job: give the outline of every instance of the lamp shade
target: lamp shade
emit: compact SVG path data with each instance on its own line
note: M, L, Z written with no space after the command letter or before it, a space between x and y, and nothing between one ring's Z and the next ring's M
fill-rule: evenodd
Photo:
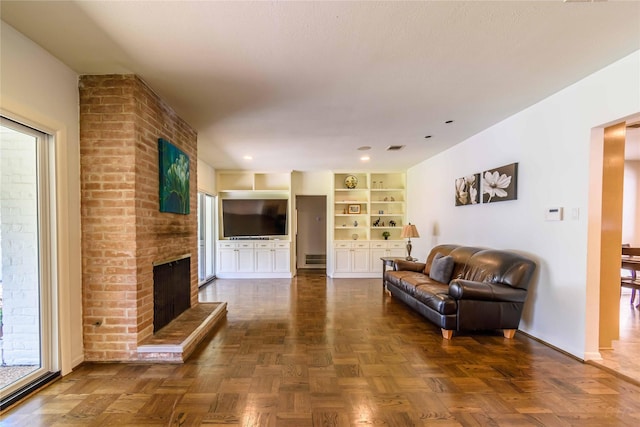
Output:
M402 239L403 238L409 238L420 237L419 234L415 225L408 223L410 224L404 225L401 234Z

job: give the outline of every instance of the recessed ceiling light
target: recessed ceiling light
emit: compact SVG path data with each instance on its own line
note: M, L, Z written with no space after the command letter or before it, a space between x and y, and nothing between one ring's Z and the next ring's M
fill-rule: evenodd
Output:
M427 135L423 138L428 139L432 137L433 136L429 135Z
M445 124L448 124L453 123L453 120L449 120L445 121Z
M369 146L362 146L357 149L357 150L362 151L366 151L371 149L371 147Z
M370 157L368 156L364 156L360 157L360 160L363 161L369 161L370 159Z
M253 158L253 157L249 155L247 155L243 156L243 159L246 160L252 160Z

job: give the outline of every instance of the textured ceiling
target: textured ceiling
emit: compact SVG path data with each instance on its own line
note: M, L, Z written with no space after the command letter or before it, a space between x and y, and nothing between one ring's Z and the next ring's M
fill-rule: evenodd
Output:
M199 157L216 168L264 170L373 170L407 168L473 135L640 48L640 2L570 2L554 1L480 2L338 2L86 1L1 1L1 18L81 74L136 73L198 131ZM384 151L389 144L406 146L398 152ZM368 154L372 160L361 164L360 155ZM366 152L356 150L363 145L372 147Z

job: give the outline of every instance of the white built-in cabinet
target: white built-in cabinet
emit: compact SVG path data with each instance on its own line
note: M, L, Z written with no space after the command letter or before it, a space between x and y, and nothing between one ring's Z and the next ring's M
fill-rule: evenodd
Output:
M291 277L290 246L289 241L239 241L225 240L218 242L218 271L217 276L221 278L239 278L278 277L282 278Z
M259 241L254 243L255 251L255 272L260 273L273 273L271 272L288 273L290 270L290 247L289 242L275 241Z
M380 257L406 257L405 242L400 236L402 228L406 223L406 177L404 172L336 172L331 175L333 180L328 198L328 251L327 274L332 277L379 277L382 272ZM218 236L217 270L216 275L221 278L281 278L292 277L292 254L290 237L293 233L294 216L291 207L291 201L295 196L292 192L292 174L288 172L281 173L221 170L216 173L216 184L219 202L218 211L220 216L222 200L228 198L262 198L266 197L285 198L289 199L289 235L280 240L226 240L220 230ZM356 176L357 184L352 188L345 184L347 176ZM386 231L389 235L386 240L383 235Z
M359 241L361 242L353 242L343 241L341 242L336 242L334 248L334 260L335 266L334 271L337 273L370 273L370 265L369 242Z
M406 256L405 243L400 236L403 227L406 223L406 175L401 172L354 172L333 173L333 212L330 216L333 220L332 229L333 263L329 263L330 269L327 273L332 277L379 277L381 273L381 257L396 257L401 258ZM349 176L354 176L358 182L353 189L345 181ZM387 239L384 238L383 232L389 233Z
M291 246L289 238L291 234L293 217L291 207L291 172L258 172L239 170L219 170L216 174L216 185L219 203L218 209L219 217L218 223L222 225L222 200L233 198L280 198L289 200L288 215L288 226L289 234L283 238L270 240L254 239L229 240L224 238L222 228L219 226L216 277L223 278L292 278L291 263Z
M217 264L218 268L218 273L233 273L254 272L254 259L255 259L253 243L251 242L220 241L218 245L218 260Z
M402 241L390 241L380 242L376 241L370 243L371 264L374 270L379 267L381 263L380 258L383 257L389 257L406 258L406 244Z

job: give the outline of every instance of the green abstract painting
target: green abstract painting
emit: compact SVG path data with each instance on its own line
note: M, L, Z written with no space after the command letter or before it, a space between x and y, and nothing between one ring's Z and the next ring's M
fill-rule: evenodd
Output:
M190 166L189 157L183 152L168 141L161 138L158 140L159 162L159 185L160 211L183 214L190 214L189 188L190 174Z

